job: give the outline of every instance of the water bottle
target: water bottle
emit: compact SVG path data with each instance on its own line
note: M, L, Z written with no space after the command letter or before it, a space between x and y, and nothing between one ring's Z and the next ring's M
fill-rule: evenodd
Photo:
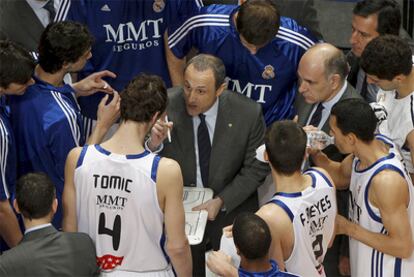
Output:
M323 149L332 144L334 144L334 137L332 137L320 130L316 130L318 131L311 131L307 132L307 146L313 149L323 150Z

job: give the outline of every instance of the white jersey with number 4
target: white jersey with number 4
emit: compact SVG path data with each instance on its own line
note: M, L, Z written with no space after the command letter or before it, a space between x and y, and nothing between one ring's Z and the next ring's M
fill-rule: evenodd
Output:
M315 277L325 276L324 269L322 263L331 239L334 234L335 218L337 213L336 194L335 188L324 174L313 168L312 168L303 173L312 176L312 185L301 192L291 193L276 193L270 202L275 204L282 208L288 215L292 221L294 232L294 246L291 255L285 262L286 270L291 273L303 276L317 276Z
M349 217L353 222L370 231L375 233L388 234L382 222L380 211L370 203L368 194L372 179L379 173L384 170L391 170L396 172L406 179L409 193L409 204L407 210L412 232L414 229L414 189L411 180L406 171L398 156L390 150L389 155L378 160L374 164L363 170L358 169L360 162L356 157L353 162L350 187L349 210ZM414 270L414 253L407 259L401 259L382 253L367 245L354 239L350 238L350 250L351 276L356 277L385 276L413 276ZM381 196L387 197L385 194Z
M137 272L154 276L173 276L171 267L163 249L164 243L163 226L164 216L159 206L156 187L157 170L160 157L146 151L140 154L132 155L120 155L109 152L98 145L92 145L83 147L76 167L74 181L76 192L77 218L78 231L86 233L92 238L96 246L97 261L104 273L112 272L117 275L130 275Z

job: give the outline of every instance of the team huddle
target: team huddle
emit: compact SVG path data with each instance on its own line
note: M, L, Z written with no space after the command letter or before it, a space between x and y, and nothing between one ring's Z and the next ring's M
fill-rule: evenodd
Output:
M351 50L348 54L325 41L311 22L293 13L286 16L282 7L307 3L293 12L309 14L313 4L306 0L288 4L280 0L245 0L236 5L215 4L204 6L202 0L41 0L22 0L0 4L0 15L16 8L28 11L33 19L42 23L35 47L25 43L4 24L0 33L0 276L205 276L213 273L219 276L411 276L414 266L414 167L414 56L408 39L400 37L401 10L395 0L363 0L355 5L352 19ZM183 202L183 186L212 189L214 197L192 208L192 212L205 212L208 219L203 238L199 244L190 245L186 233L187 225ZM269 190L264 196L259 192L264 189Z

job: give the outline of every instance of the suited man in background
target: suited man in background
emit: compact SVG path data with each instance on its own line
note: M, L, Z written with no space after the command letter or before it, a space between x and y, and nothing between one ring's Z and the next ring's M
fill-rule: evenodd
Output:
M328 123L331 107L340 100L348 98L362 98L346 79L349 69L345 55L333 45L326 43L320 43L309 49L303 56L300 61L298 69L298 75L300 80L300 84L298 89L299 93L295 101L295 107L298 112L298 122L301 126L312 125L329 134L330 129Z
M408 42L412 50L414 50L414 42L401 26L401 13L399 4L394 0L364 0L357 3L353 9L352 24L352 33L349 40L351 44L351 50L347 56L348 61L351 67L350 72L347 78L349 82L362 96L368 103L376 102L376 98L379 87L374 84L367 83L365 73L360 67L360 58L367 44L376 37L388 34L400 36Z
M0 2L0 40L9 39L19 44L28 50L37 52L37 48L40 37L45 27L55 18L56 10L61 0L4 0Z
M3 253L0 259L0 276L92 276L97 274L97 269L95 249L92 241L86 234L78 233L68 233L58 232L50 223L53 216L56 211L58 203L56 198L55 187L49 178L44 173L31 173L24 176L17 182L16 189L16 198L13 203L16 211L22 214L26 230L22 241L15 247Z
M311 125L329 134L330 130L328 119L330 115L330 111L334 104L343 99L352 98L361 98L360 94L348 83L346 79L349 69L346 58L342 51L330 44L326 43L316 44L303 55L298 68L298 74L300 82L299 91L300 95L298 95L295 102L295 106L298 112L298 123L302 126ZM333 247L328 250L324 263L327 276L338 276L338 272L343 275L349 275L348 245L346 237L340 236L335 239ZM347 215L348 190L337 191L338 212L343 215ZM340 162L345 156L340 153L335 145L330 145L322 151L332 159Z
M195 208L197 210L207 210L209 221L206 228L204 243L196 247L192 247L194 276L203 276L205 268L204 253L206 249L205 242L209 241L214 249L218 249L223 227L232 223L236 215L242 211L257 211L258 203L256 190L269 172L269 167L255 159L255 149L263 143L265 127L260 105L242 95L226 90L225 75L225 67L220 59L211 55L201 54L191 59L187 64L184 73L184 88L174 88L169 91L169 104L167 108L167 113L174 126L171 132L172 143L165 141L161 155L177 160L181 167L185 186L210 187L214 192L214 198ZM153 127L150 141L148 145L150 149L156 149L166 137L167 124L160 122Z

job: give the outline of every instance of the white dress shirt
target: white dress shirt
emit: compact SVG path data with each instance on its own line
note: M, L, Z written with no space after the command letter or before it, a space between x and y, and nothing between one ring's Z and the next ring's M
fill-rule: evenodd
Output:
M50 23L49 20L49 13L46 9L42 8L46 5L49 0L48 1L34 0L26 0L26 1L30 6L36 15L39 19L43 26L45 27ZM56 12L58 9L58 5L59 7L60 0L55 0L54 5Z
M198 131L198 128L201 121L199 117L200 116L196 116L192 118L193 122L194 140L194 144L196 163L196 186L202 188L203 186L201 175L200 166L199 166L198 143L197 135ZM207 127L209 134L211 145L213 145L213 140L218 110L218 106L219 100L218 97L216 101L213 105L209 110L204 113Z
M27 234L34 231L45 228L53 225L51 223L47 223L47 224L38 225L28 229L26 229L24 234L26 235Z
M346 81L345 80L344 84L338 93L331 99L327 101L322 103L324 109L322 110L322 114L320 122L318 126L314 126L316 127L320 130L328 119L330 115L332 107L339 101L346 90L348 85ZM318 105L317 106L316 102L308 118L306 125L309 125L309 123Z

